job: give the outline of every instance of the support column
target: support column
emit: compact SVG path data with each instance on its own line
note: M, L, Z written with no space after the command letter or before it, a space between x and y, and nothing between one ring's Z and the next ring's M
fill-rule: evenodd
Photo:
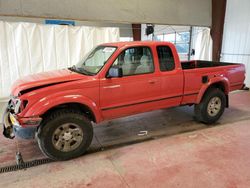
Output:
M192 44L193 32L193 28L191 25L190 30L189 43L189 47L188 60L189 62L191 60L192 50Z
M133 39L135 41L140 41L141 39L141 24L132 24Z
M227 0L212 0L212 23L211 34L213 41L213 61L220 61L220 55L221 53L223 36L224 26L225 17L226 7Z

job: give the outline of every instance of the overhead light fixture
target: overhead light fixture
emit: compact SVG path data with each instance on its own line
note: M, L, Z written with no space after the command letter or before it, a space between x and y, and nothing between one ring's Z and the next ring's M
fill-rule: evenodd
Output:
M146 24L145 34L148 36L149 35L154 33L154 25L152 24Z

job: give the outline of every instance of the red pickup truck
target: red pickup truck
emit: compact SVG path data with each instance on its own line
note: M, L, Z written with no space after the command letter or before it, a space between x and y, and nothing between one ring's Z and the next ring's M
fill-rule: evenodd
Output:
M91 143L93 135L92 122L97 123L108 120L159 109L185 105L194 105L196 120L207 124L211 124L217 121L223 113L225 108L229 106L228 95L230 91L241 89L244 85L245 73L245 68L243 64L201 61L180 62L175 46L166 42L119 42L104 44L96 47L81 61L76 65L70 68L37 74L25 77L17 81L12 88L11 96L3 116L4 134L7 138L12 138L16 135L23 138L36 138L43 153L54 160L66 160L83 154Z

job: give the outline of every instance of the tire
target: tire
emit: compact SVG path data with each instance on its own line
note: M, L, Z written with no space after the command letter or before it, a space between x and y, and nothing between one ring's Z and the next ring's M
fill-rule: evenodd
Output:
M195 112L195 116L196 120L202 122L206 124L212 124L214 123L220 118L224 111L226 104L226 97L223 91L217 88L210 88L205 94L200 104L195 105L195 109L194 107Z
M65 109L56 111L45 117L41 125L38 130L37 137L38 144L41 150L45 155L51 159L56 160L67 160L78 157L85 153L91 143L93 136L93 130L92 125L89 119L79 112L76 111L64 110Z

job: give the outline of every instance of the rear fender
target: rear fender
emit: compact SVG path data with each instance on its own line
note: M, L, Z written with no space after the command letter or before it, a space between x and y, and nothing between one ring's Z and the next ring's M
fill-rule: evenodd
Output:
M205 93L208 89L214 85L215 85L219 84L223 86L224 90L224 92L227 96L229 92L229 80L225 77L212 77L214 78L210 78L208 83L203 85L202 86L198 95L196 102L196 104L199 104L201 101Z

